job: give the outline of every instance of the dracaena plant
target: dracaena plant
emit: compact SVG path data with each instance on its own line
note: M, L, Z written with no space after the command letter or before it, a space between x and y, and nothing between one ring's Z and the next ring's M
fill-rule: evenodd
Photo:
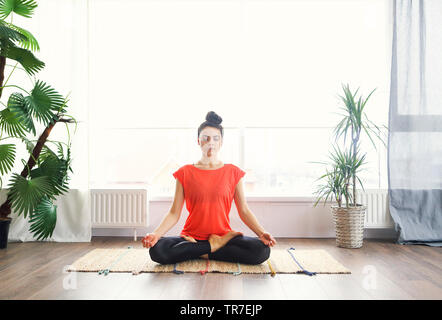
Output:
M376 150L376 145L370 134L370 132L376 136L386 147L386 144L381 136L381 129L369 119L364 111L367 102L375 89L364 99L362 96L356 97L359 87L353 94L348 84L342 86L345 96L339 95L344 105L341 109L345 111L344 117L338 124L333 131L335 135L335 143L344 134L344 148L346 147L347 135L351 134L351 140L347 151L342 151L338 146L338 149L334 148L334 154L332 153L330 157L332 161L328 163L320 162L314 162L333 166L333 169L330 173L327 168L327 173L316 180L326 179L328 183L319 186L317 191L318 199L315 204L325 197L324 205L329 195L334 194L340 208L343 195L346 200L346 207L350 206L356 206L356 202L357 196L356 191L357 181L359 182L363 190L365 190L359 177L358 173L363 170L362 166L364 162L366 154L360 156L360 141L361 133L365 132L371 141ZM350 185L352 189L351 194L349 191ZM382 126L388 130L388 127Z
M3 187L4 175L9 174L14 168L16 157L16 144L4 142L8 139L12 139L19 143L23 143L29 155L28 161L22 160L23 168L20 174L16 173L11 174L6 201L0 207L0 218L5 219L10 213L13 208L19 215L23 214L25 219L29 217L30 230L38 240L47 238L51 236L55 227L57 218L57 207L54 203L56 197L65 193L69 190L68 185L70 178L68 173L73 171L71 165L71 146L68 123L77 123L74 117L66 114L68 96L64 97L46 83L35 78L35 74L45 67L45 63L36 58L33 52L39 51L39 44L35 37L28 31L12 23L15 14L28 18L32 16L37 5L35 0L0 0L0 102L4 108L0 112L0 186ZM54 141L47 139L50 133L57 122L65 123L69 142ZM33 87L28 91L18 84L10 84L14 72L24 72L31 80ZM3 99L3 89L10 87L18 91L11 93L7 99ZM37 139L36 122L41 123L45 128ZM12 68L5 80L6 67ZM51 148L46 144L51 142L56 149ZM8 64L9 60L16 64Z
M343 203L343 197L345 200L345 206L348 207L352 200L352 195L349 188L351 183L352 176L356 176L361 171L366 169L361 167L364 163L366 154L361 156L357 154L357 158L353 158L351 153L348 149L343 151L337 146L333 146L334 152L330 152L329 156L330 162L311 162L314 163L319 163L331 167L330 172L328 167L326 167L326 173L317 179L316 181L323 179L325 180L325 184L319 185L317 190L313 193L317 195L317 200L314 205L315 207L322 199L324 202L324 206L328 199L332 200L333 199L337 202L339 207L342 207ZM363 184L358 176L357 179L361 185L364 190Z

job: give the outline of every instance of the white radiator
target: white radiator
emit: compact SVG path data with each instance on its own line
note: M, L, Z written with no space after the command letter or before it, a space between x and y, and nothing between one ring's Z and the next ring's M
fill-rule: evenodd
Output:
M394 223L391 217L389 209L388 196L388 190L380 189L369 189L361 190L357 189L357 203L362 204L367 206L365 220L365 228L390 228L394 226Z
M134 239L136 242L136 227L146 227L148 222L148 212L147 189L91 189L91 208L92 228L134 228Z

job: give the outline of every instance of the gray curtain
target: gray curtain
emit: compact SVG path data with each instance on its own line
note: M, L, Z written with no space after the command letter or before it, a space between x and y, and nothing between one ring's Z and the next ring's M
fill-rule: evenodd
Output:
M389 120L388 169L390 211L399 235L397 242L401 244L425 244L438 247L442 245L442 0L394 0L393 5L393 17L394 15Z

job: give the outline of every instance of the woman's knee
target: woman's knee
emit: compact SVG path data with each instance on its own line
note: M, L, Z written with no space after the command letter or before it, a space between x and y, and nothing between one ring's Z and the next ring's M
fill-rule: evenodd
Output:
M149 254L151 258L152 261L163 264L165 259L161 252L161 250L158 250L158 246L156 245L154 246L149 248Z
M264 244L257 250L255 258L257 259L253 262L256 264L260 264L266 261L270 256L270 251L271 251L270 247Z
M260 239L256 238L253 240L251 240L253 244L251 250L251 254L248 258L249 261L246 263L253 264L260 264L266 261L270 256L270 247L264 244Z
M169 264L167 252L164 247L162 239L160 239L154 246L149 248L149 254L151 258L152 261L162 264Z

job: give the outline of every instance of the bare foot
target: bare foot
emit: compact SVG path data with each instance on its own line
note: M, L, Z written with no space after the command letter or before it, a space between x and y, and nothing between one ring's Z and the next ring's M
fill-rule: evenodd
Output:
M186 240L192 242L196 243L197 242L193 237L186 235L181 236Z
M209 259L208 254L204 254L204 255L199 256L204 259Z
M211 247L211 252L215 252L216 251L225 245L229 241L233 238L240 235L243 235L243 232L233 231L234 230L230 231L226 234L222 236L219 236L215 234L211 234L208 239L209 242Z

